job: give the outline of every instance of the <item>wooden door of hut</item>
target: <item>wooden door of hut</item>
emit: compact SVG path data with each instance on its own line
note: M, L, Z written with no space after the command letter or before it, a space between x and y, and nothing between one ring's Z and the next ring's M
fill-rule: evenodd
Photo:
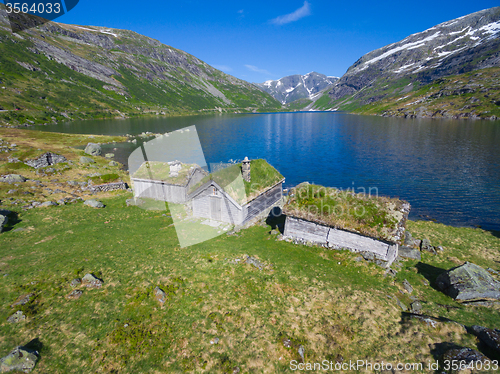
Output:
M217 196L210 196L210 215L211 219L219 221L221 221L221 204L222 200L221 197Z

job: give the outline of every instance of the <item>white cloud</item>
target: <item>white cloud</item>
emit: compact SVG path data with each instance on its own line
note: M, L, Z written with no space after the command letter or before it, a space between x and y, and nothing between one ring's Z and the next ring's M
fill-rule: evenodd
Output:
M244 65L246 68L254 72L255 72L268 75L273 75L270 72L264 69L261 69L255 66L251 65Z
M212 64L213 67L219 70L226 72L232 72L233 70L232 68L226 65L224 65Z
M282 16L278 16L277 18L271 20L270 22L274 24L281 25L296 21L311 14L310 5L309 1L304 1L304 5L293 12Z

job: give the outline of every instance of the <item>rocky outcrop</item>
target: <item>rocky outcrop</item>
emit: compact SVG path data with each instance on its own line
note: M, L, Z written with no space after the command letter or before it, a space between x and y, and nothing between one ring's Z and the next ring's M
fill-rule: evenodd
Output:
M82 279L82 286L89 288L101 288L103 284L103 281L92 274L88 273Z
M17 347L8 354L8 355L0 359L0 372L7 372L14 371L28 373L33 370L38 360L38 352L29 350L23 347Z
M475 335L486 345L493 350L498 354L500 354L500 330L496 329L492 329L480 326L474 325L470 329L474 335Z
M89 199L91 200L86 200L84 203L84 205L94 208L103 208L106 206L101 202L100 201L93 199Z
M8 222L8 218L7 215L4 215L0 213L0 233L2 232L5 226Z
M92 156L100 156L102 152L101 146L99 144L93 143L88 143L85 149L85 153L88 154Z
M488 271L470 262L467 262L460 266L453 268L438 276L436 280L436 285L440 290L457 300L463 302L474 302L488 300L500 300L500 282L496 281Z
M7 175L0 177L0 182L9 183L9 184L18 183L22 183L26 181L27 180L24 176L17 174L11 174Z
M63 156L55 154L51 152L47 152L41 156L36 159L32 160L25 161L25 164L34 168L37 169L49 166L51 166L58 163L67 162L67 159Z

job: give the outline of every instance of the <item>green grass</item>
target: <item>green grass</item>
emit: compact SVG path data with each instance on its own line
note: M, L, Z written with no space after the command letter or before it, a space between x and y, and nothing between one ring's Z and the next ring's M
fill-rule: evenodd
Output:
M178 172L178 177L169 177L170 169L170 165L166 162L152 161L147 161L149 162L144 162L134 174L133 177L143 179L150 179L163 181L167 181L173 184L185 185L188 180L188 175L191 167L198 167L194 164L182 164L182 168Z
M289 360L298 359L297 346L304 345L307 361L363 359L391 361L424 362L432 358L429 343L448 342L477 349L477 340L456 324L444 323L433 329L419 322L406 320L391 297L397 297L408 305L411 300L400 292L402 279L408 279L415 289L413 294L423 301L425 313L454 320L466 325L477 324L495 327L498 321L498 308L462 306L423 282L437 274L426 274L427 269L415 261L404 261L396 278L384 277L382 269L372 264L354 261L356 255L346 251L333 251L283 242L268 234L269 228L257 226L240 232L235 236L222 236L194 246L180 249L170 216L125 205L126 193L118 193L113 197L103 200L107 207L98 211L80 204L21 212L16 226L27 230L19 232L8 231L0 235L0 271L4 276L0 277L0 316L3 321L16 310L8 306L23 294L34 293L35 297L27 309L27 321L15 325L2 322L1 329L0 352L6 353L15 346L39 337L42 347L36 372L66 373L111 372L196 372L227 373L237 366L243 372L290 372ZM498 269L498 265L481 255L484 248L498 255L500 239L478 229L457 229L431 223L416 222L409 225L415 235L434 233L433 244L445 244L445 252L435 256L424 253L422 263L433 269L440 269L450 264L446 258L460 252L460 247L448 241L459 235L477 250L475 261ZM70 280L91 271L105 281L102 289L85 289L79 301L65 299L72 289L69 284ZM168 300L162 308L151 292L157 285L164 290ZM248 254L257 258L266 266L261 271L243 261ZM283 339L291 339L291 349L284 346ZM216 336L221 340L217 345L209 344Z

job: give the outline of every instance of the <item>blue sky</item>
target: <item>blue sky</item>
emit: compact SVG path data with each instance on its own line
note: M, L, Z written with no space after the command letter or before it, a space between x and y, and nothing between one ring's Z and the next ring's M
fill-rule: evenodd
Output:
M454 1L442 0L405 2L292 0L282 1L220 1L216 0L160 1L152 0L148 2L107 0L103 1L80 0L79 4L70 12L55 21L66 23L109 27L132 30L158 40L163 43L190 53L211 65L239 78L252 82L261 82L293 74L303 74L314 71L328 75L340 76L363 54L400 40L413 33L419 32L438 24L470 13L500 5L495 1Z

